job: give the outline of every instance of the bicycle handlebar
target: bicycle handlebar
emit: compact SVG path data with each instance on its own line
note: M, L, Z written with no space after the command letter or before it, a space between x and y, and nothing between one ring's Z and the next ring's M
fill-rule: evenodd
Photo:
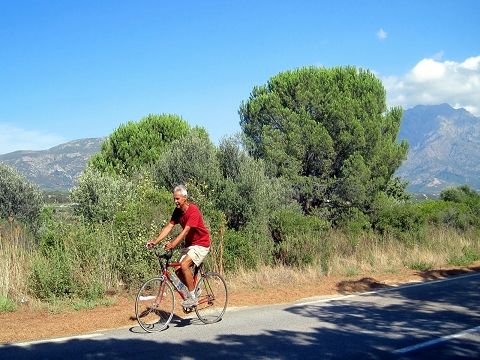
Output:
M158 250L156 245L153 245L153 249L155 253L155 255L159 258L163 258L167 260L171 259L173 255L173 250L171 249L166 252L162 254L160 254Z

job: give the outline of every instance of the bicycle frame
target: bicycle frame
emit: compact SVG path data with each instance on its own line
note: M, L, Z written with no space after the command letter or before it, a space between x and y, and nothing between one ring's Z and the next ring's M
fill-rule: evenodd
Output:
M160 254L155 246L154 251L159 263L161 271L161 277L162 277L168 280L175 290L180 296L185 301L186 297L183 293L178 287L173 280L169 271L169 268L176 268L181 266L181 262L170 263L170 260L173 255L173 250L168 253ZM202 263L200 266L194 265L193 276L193 283L195 289L198 283L198 276L204 276L203 268ZM161 287L159 297L161 294L160 301L163 296L164 291L165 283ZM211 299L205 299L207 300L200 301L199 304L206 302L211 301ZM164 259L164 261L161 260Z

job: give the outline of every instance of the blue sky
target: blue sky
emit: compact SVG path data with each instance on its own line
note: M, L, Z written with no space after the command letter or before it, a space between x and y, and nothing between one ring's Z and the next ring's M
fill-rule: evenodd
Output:
M98 0L44 1L0 0L0 154L21 150L41 150L75 139L106 136L128 121L138 121L149 114L179 114L192 126L198 125L206 128L213 142L240 131L238 109L241 102L247 100L254 86L263 84L280 72L312 65L330 67L351 65L371 70L381 79L387 91L387 105L408 108L418 105L448 103L455 107L463 107L480 117L480 0L416 0L388 1L372 0L308 1L304 0L226 1L146 1Z

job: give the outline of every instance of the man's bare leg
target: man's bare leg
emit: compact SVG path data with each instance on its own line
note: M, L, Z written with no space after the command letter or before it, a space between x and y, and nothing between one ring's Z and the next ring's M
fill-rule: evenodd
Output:
M175 271L181 282L186 286L189 291L190 292L194 290L193 278L193 274L192 273L191 268L194 264L193 261L188 254L183 257L183 258L181 262L181 266Z

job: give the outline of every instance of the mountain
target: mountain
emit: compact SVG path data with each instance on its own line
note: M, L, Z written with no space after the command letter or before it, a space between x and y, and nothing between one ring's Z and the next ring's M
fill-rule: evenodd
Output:
M88 159L94 154L99 152L101 144L108 137L101 137L99 138L89 138L71 141L51 148L47 150L35 151L17 151L5 154L0 156L0 161L14 168L31 182L37 184L43 190L53 190L66 191L77 184L78 179L81 175L87 164Z
M410 183L407 189L413 193L438 193L445 187L467 184L474 189L480 190L480 118L476 117L464 109L455 109L447 104L424 106L420 105L404 111L402 122L398 138L400 140L405 139L410 143L410 148L407 159L397 171L396 175L401 176L404 180L408 179Z
M467 184L473 189L480 190L480 118L474 116L464 109L455 109L447 104L428 106L419 105L411 109L405 110L398 138L407 140L411 146L407 158L395 174L410 182L408 191L418 194L424 193L437 194L445 187ZM17 151L0 156L0 160L26 176L28 180L39 185L43 190L58 190L65 191L74 186L81 175L90 157L100 151L100 145L108 137L75 140L43 151Z

